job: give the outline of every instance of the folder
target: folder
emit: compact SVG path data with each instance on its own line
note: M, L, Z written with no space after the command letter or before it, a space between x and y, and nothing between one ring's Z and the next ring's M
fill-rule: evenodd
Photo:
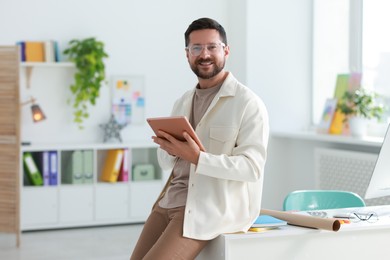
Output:
M129 161L128 163L129 157L129 150L127 149L123 149L123 157L121 165L120 170L118 177L118 181L125 182L129 181L128 180L129 170Z
M57 156L57 152L55 151L49 151L49 184L53 186L57 185L58 181L58 165L57 160L58 162Z
M25 44L25 53L26 61L29 62L43 62L44 60L44 43L42 42L38 42L26 41Z
M23 154L23 158L24 166L25 170L30 180L33 185L38 186L43 184L43 180L38 168L36 165L30 152L26 152Z
M83 152L79 150L77 150L72 152L67 161L67 164L63 178L63 182L69 184L81 184L83 181Z
M33 155L33 159L34 159L38 168L42 174L43 180L43 184L44 186L48 186L50 182L49 183L50 178L49 174L49 153L48 151L45 151L36 153L35 152L36 156Z
M83 151L83 168L82 177L83 183L93 183L93 151L91 150L87 150Z
M116 182L118 178L119 173L123 157L123 150L121 149L112 149L114 150L109 150L108 149L106 158L101 175L101 181L110 182Z

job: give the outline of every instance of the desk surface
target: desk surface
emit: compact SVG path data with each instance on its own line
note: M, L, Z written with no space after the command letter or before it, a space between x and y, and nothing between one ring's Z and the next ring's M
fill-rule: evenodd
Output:
M325 211L330 217L337 213L343 213L358 212L362 213L375 212L379 218L375 223L369 223L365 221L361 221L357 223L343 224L338 232L327 231L300 227L288 225L276 229L258 233L252 232L244 234L224 234L213 240L209 244L201 253L197 259L211 259L215 260L226 259L230 260L243 259L247 260L256 259L311 259L352 259L356 260L361 259L385 259L384 256L388 254L390 231L390 205L388 206L378 206L362 208L355 208L332 210Z

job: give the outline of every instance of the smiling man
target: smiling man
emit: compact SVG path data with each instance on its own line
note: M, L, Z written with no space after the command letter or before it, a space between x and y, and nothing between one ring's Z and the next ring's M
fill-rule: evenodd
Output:
M210 240L223 233L246 232L256 219L260 211L262 190L269 132L268 116L265 106L259 97L236 79L232 74L224 69L230 51L225 30L218 22L209 18L202 18L192 22L185 33L186 56L190 66L198 80L196 87L188 91L173 105L172 116L187 116L206 150L202 151L193 139L184 132L185 141L181 141L164 132L159 133L165 138L152 137L155 143L159 145L158 152L159 163L162 168L171 170L171 176L156 203L145 225L131 257L135 260L146 259L194 259Z

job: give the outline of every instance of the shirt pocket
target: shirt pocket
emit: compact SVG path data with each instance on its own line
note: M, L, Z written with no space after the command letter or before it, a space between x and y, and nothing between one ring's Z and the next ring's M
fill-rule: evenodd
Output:
M233 126L221 126L219 127L211 127L210 130L210 146L209 150L211 153L220 154L231 154L232 150L235 146L238 133L238 128Z

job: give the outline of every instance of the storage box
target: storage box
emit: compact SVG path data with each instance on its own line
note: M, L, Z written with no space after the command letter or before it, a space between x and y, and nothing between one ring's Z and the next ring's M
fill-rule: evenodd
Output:
M154 180L155 178L155 172L154 165L150 164L138 164L133 167L132 176L133 181L139 181L150 180Z

